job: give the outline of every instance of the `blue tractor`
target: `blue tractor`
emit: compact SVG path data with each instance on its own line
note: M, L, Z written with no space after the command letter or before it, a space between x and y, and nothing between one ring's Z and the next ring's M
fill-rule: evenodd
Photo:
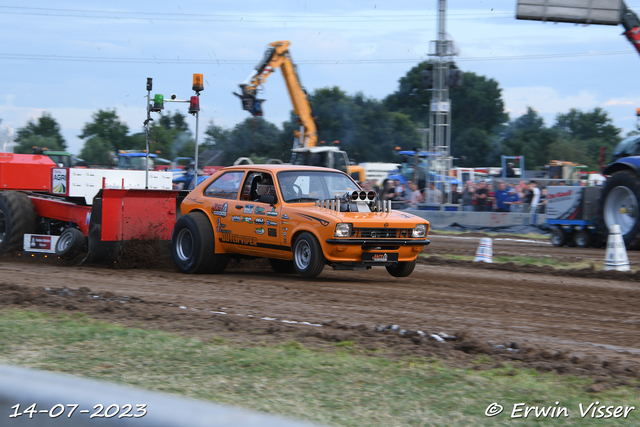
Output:
M600 226L605 233L612 225L619 224L623 238L628 249L640 249L640 136L636 135L622 140L615 148L612 155L612 162L603 170L602 174L609 177L606 181L599 198L598 209Z

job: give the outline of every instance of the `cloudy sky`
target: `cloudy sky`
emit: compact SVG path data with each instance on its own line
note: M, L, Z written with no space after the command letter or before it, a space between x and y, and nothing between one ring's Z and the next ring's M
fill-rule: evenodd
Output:
M192 73L204 73L205 89L201 95L200 138L209 122L229 128L249 117L232 93L248 76L270 42L289 39L292 56L307 91L334 85L351 94L359 92L378 100L398 89L398 81L415 64L429 58L431 41L437 38L437 0L421 1L399 0L320 1L294 0L258 1L135 1L111 0L96 2L22 0L4 2L0 9L0 118L3 124L17 129L48 111L61 125L71 152L78 153L84 143L77 136L98 109L114 109L132 132L140 132L145 115L146 77L154 78L153 93L176 94L183 100L191 95ZM498 81L511 119L521 116L529 105L542 114L549 126L557 114L576 108L586 111L598 107L605 109L624 133L636 128L635 108L640 106L640 84L636 79L640 56L622 34L622 26L588 26L515 20L516 0L464 0L448 2L447 32L461 51L455 60L460 68ZM279 72L271 76L263 93L266 119L280 126L288 118L291 106L282 77ZM640 12L639 0L628 0L629 7ZM187 110L185 104L173 104L169 109ZM189 120L194 131L196 120Z

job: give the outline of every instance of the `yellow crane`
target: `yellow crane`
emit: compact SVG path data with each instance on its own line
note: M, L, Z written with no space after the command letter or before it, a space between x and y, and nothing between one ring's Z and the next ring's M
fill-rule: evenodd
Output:
M289 52L290 41L277 41L270 44L263 59L256 67L245 83L239 85L242 93L235 95L241 98L243 109L250 112L254 116L263 116L262 104L264 100L257 97L259 89L276 69L280 68L284 77L297 121L300 130L294 130L294 140L292 160L293 164L320 166L338 169L348 173L359 182L365 180L364 168L350 164L347 154L336 147L318 146L318 140L317 129L306 93L300 82Z

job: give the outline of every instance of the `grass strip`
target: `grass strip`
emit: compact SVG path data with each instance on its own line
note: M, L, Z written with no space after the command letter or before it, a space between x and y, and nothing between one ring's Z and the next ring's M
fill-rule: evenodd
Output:
M440 230L431 228L428 233L431 235L445 235L460 236L471 235L476 238L478 234L485 235L488 237L503 238L511 238L516 237L537 240L550 240L551 234L528 233L524 234L522 233L496 232L489 232L482 230L478 231L468 230L461 231L453 230Z
M635 388L619 387L592 396L584 390L591 381L507 366L480 371L448 367L436 360L410 358L394 361L381 357L372 357L350 342L337 343L333 351L310 349L293 340L277 346L249 346L218 339L205 341L162 332L128 328L92 319L82 314L52 316L33 311L5 309L0 311L0 362L62 372L207 400L337 426L488 426L511 425L514 420L524 425L600 426L604 420L580 416L579 403L586 407L597 400L603 405L640 407L640 396ZM569 417L534 417L511 419L512 408L519 403L541 407L567 407ZM608 419L606 425L639 425L640 413L640 409L630 412L627 418ZM487 417L484 412L493 401L503 406L504 412L494 417ZM478 358L478 363L487 363L486 355Z
M513 263L519 265L549 266L558 269L569 269L592 268L595 270L604 270L604 261L584 260L576 261L572 261L564 259L560 259L550 256L543 256L541 257L527 256L492 255L493 263ZM468 261L473 261L476 256L468 255L440 254L419 254L419 256L427 258L429 257Z

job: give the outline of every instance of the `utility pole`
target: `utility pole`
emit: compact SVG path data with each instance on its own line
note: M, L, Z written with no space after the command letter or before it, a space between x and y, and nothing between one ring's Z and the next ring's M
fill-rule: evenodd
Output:
M435 182L436 188L443 192L441 200L445 202L444 196L450 193L450 185L447 178L452 168L451 146L451 102L449 98L448 80L450 63L454 54L453 43L446 40L445 24L446 0L438 0L439 5L438 22L438 40L432 41L433 50L428 54L433 57L433 87L429 121L429 149L432 159L429 163L429 171L434 173L433 181L429 175L426 180Z

